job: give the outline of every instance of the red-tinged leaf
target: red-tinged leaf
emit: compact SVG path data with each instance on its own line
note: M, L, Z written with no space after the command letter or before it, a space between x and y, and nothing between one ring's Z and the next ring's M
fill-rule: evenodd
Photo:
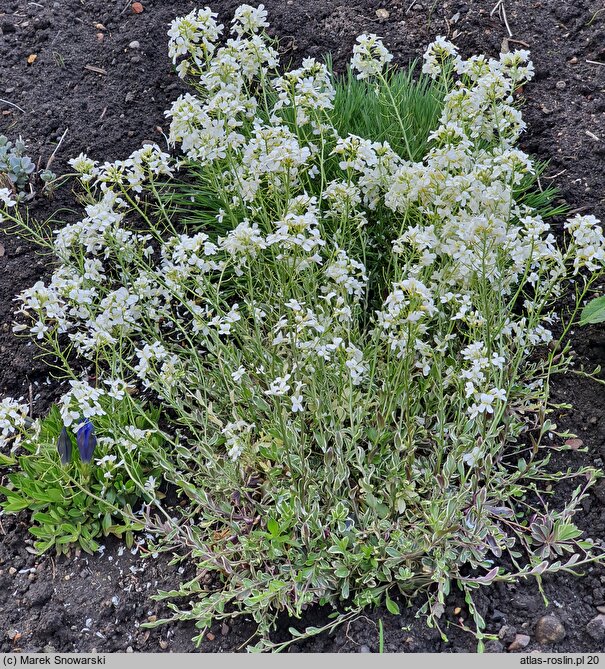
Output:
M583 442L582 440L577 438L572 438L574 439L568 439L564 444L573 450L577 450L583 446Z

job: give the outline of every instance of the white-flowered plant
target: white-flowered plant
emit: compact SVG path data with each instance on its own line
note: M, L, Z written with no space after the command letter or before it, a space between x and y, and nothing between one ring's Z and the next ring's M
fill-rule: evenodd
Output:
M71 385L59 404L65 426L80 419L112 421L104 402L152 398L164 415L151 429L172 444L156 456L164 481L174 484L185 501L176 509L146 514L146 527L218 577L207 590L196 580L182 586L190 606L173 608L177 619L195 619L200 627L240 613L251 613L259 627L263 649L280 610L297 617L312 603L348 604L351 612L394 596L428 590L426 612L437 622L454 581L466 592L481 640L483 619L472 603L471 589L496 580L509 581L600 559L600 549L581 539L571 519L595 473L587 469L564 475L588 477L559 512L543 502L543 482L558 478L544 466L559 438L548 416L549 375L568 366L567 347L557 348L552 340L566 335L588 290L604 268L605 242L600 224L590 215L568 220L564 239L556 237L549 222L548 194L531 195L538 167L515 144L525 127L514 94L534 72L526 52L462 60L453 45L440 37L427 50L423 70L436 80L403 80L389 65L393 57L375 34L358 37L347 85L313 58L287 73L279 70L276 44L267 36L265 8L240 7L235 14L229 40L208 7L174 21L170 31L169 55L193 91L180 96L168 110L170 146L182 154L177 162L156 146L147 146L124 161L101 165L82 155L71 162L89 199L83 220L58 230L48 243L59 262L54 274L19 295L18 330L29 334L62 365ZM371 123L361 135L341 130L360 121L345 114L355 104L385 111L389 132L375 137ZM128 446L99 460L109 476L144 437L115 422L114 431ZM576 300L571 311L557 312L554 306L573 281ZM153 496L162 485L152 476L140 485ZM5 204L3 215L20 226L20 214ZM422 129L425 118L438 118L435 127Z

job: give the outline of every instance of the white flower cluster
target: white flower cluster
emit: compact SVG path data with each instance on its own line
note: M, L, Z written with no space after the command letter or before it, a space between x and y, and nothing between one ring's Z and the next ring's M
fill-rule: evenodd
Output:
M28 423L28 418L30 409L28 405L24 404L19 401L12 398L4 398L0 403L0 453L10 444L15 448L21 440L22 434Z
M605 262L604 232L593 216L574 217L565 225L571 242L564 252L558 245L548 223L516 197L523 182L534 170L530 159L514 145L525 125L513 103L513 91L533 74L525 52L462 60L452 45L440 38L426 51L425 72L451 79L438 127L430 134L428 154L419 162L404 160L388 144L353 135L341 137L329 120L336 88L327 67L307 58L298 69L278 74L276 51L267 38L265 8L240 7L233 21L232 38L218 46L222 29L209 9L197 10L172 24L170 52L182 75L192 76L196 91L179 97L170 110L170 140L203 170L204 187L217 199L216 228L158 223L140 203L152 179L173 175L173 164L157 146L146 146L125 160L100 166L82 154L71 163L96 201L86 206L84 219L56 232L55 251L60 263L47 284L40 282L20 294L20 329L56 348L66 341L82 359L110 369L95 387L77 380L60 402L65 425L103 414L101 398L122 399L131 385L150 392L192 426L226 446L223 455L235 461L259 440L294 443L312 421L353 414L377 393L396 414L414 406L414 429L430 431L437 387L455 396L458 414L483 425L515 398L505 374L513 356L549 341L555 315L546 308L571 274L602 269ZM357 39L352 64L359 78L380 77L391 58L378 37L368 34ZM393 254L377 252L371 226L383 218ZM147 222L146 229L137 233L128 220L133 214Z
M392 61L393 57L388 51L378 36L374 34L364 34L357 37L356 43L353 48L353 56L351 62L351 67L357 74L357 79L365 79L375 77L382 73L385 65Z

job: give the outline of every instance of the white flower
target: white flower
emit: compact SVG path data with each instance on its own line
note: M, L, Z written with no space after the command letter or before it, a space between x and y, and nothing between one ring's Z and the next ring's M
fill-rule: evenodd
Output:
M148 492L152 492L156 489L157 483L157 479L154 477L150 475L146 481L144 485L144 489Z
M471 451L464 454L462 458L463 462L470 467L474 467L482 456L482 450L479 446L475 446Z
M271 396L282 396L286 394L290 388L288 382L291 377L291 374L287 374L283 377L276 377L271 383L269 389L265 391L265 394Z
M302 382L297 382L295 391L291 396L291 409L292 413L295 413L304 411L302 390L303 386Z
M437 78L441 74L443 66L446 60L450 58L456 59L456 65L460 60L457 54L457 47L442 36L438 36L433 43L429 45L423 56L424 61L422 72L429 75L433 78Z
M374 34L363 34L357 37L357 43L353 48L353 56L351 60L351 67L357 74L357 79L365 79L376 76L381 74L385 65L391 61L393 57L382 43L381 38Z
M168 34L170 38L168 52L175 64L179 56L187 55L191 52L198 58L202 58L213 53L215 49L215 44L223 30L223 26L218 24L215 20L218 15L207 8L194 10L184 17L177 18L172 21Z
M262 3L257 8L244 4L238 7L235 12L232 21L233 24L232 31L240 36L255 34L259 32L270 25L266 20L267 16L267 12Z
M16 205L16 201L13 197L13 193L7 188L0 188L0 203L4 205L4 206L8 208L12 207Z
M246 374L246 370L244 366L239 366L239 368L235 371L230 374L235 382L239 382L244 375Z
M242 420L228 423L222 430L222 433L225 437L225 443L228 452L228 456L234 461L238 459L248 443L252 432L255 426L254 424L250 424Z

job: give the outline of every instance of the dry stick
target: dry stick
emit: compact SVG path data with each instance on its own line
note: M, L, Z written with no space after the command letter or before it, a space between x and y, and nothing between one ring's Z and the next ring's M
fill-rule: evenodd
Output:
M510 28L507 17L505 7L504 0L498 0L497 4L494 7L490 13L491 18L497 9L506 27L509 37L512 37L513 34Z
M22 112L24 113L28 113L25 110L16 104L4 99L0 99L0 102L4 103L16 108Z
M559 172L554 175L550 176L544 176L543 178L546 180L551 180L556 178L560 176L566 172L568 170L566 169L563 170Z
M54 159L56 154L62 143L68 131L67 127L60 139L55 149L49 158L49 159L46 166L47 171L49 169Z
M605 66L605 62L602 62L590 60L587 59L585 62L591 64L603 66Z

